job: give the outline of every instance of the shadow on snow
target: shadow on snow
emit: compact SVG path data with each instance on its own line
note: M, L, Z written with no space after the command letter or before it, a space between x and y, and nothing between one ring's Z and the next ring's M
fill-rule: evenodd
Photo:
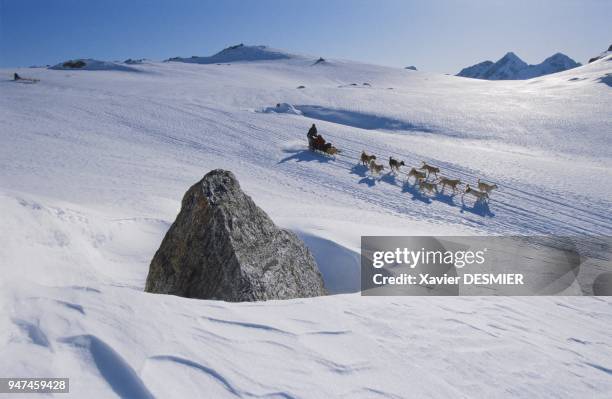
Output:
M312 151L308 150L299 150L293 154L280 160L277 164L281 164L293 160L297 162L310 162L314 161L322 163L327 163L334 159L332 157L316 153Z

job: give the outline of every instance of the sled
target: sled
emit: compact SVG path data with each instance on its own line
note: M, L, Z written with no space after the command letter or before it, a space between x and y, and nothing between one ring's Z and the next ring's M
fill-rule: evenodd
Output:
M312 151L323 155L334 156L339 153L340 153L340 150L333 146L330 147L326 149L328 150L323 150L312 147L308 148Z
M29 78L20 78L18 79L13 81L17 83L30 84L36 83L40 81L39 79Z
M332 146L325 151L323 152L325 153L332 156L340 152L336 147Z

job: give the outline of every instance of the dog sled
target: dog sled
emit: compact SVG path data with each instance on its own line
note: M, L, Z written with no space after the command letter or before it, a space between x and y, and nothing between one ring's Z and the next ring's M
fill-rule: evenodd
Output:
M340 152L337 148L333 146L330 146L324 149L319 149L311 147L310 150L316 153L318 153L326 155L333 156L339 153Z
M14 76L13 81L20 83L29 84L31 84L36 83L40 81L39 79L31 78L27 78L23 77L16 73L14 73Z
M315 123L314 125L313 123L307 134L309 150L321 153L332 156L340 152L339 150L330 143L325 141L322 135L318 134Z
M15 81L16 83L27 84L34 84L39 82L40 80L41 79L29 78L20 78L20 79Z
M332 156L340 152L337 148L330 143L326 143L323 145L316 145L316 143L310 143L309 148L313 152L322 154Z

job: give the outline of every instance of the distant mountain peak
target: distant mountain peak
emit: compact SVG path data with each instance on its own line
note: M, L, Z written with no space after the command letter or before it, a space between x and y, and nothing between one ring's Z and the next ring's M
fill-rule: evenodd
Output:
M519 61L523 62L524 61L513 52L511 51L509 52L508 52L500 59L513 60Z
M507 52L501 59L496 62L499 63L507 63L505 64L511 63L523 66L528 64L524 61L518 56L513 52Z
M263 45L246 45L241 43L239 44L230 46L211 56L193 56L188 58L182 57L177 57L171 58L166 61L206 64L237 62L256 61L286 59L297 57L291 54Z
M548 59L557 58L569 58L568 56L560 52L557 52L548 58Z
M456 75L458 76L490 80L514 80L527 79L558 72L573 68L581 65L566 55L558 52L549 57L539 64L533 65L529 65L513 52L507 52L504 56L494 63L491 61L485 61L463 69Z

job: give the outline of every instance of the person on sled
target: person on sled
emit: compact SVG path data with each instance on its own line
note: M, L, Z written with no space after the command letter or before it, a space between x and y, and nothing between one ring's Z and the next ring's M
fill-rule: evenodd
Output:
M332 146L332 144L326 142L322 135L319 135L314 123L309 130L307 134L308 139L309 143L309 150L318 150L323 152L327 152Z
M308 142L310 151L315 149L315 140L318 136L317 128L316 127L314 123L313 123L307 134Z

